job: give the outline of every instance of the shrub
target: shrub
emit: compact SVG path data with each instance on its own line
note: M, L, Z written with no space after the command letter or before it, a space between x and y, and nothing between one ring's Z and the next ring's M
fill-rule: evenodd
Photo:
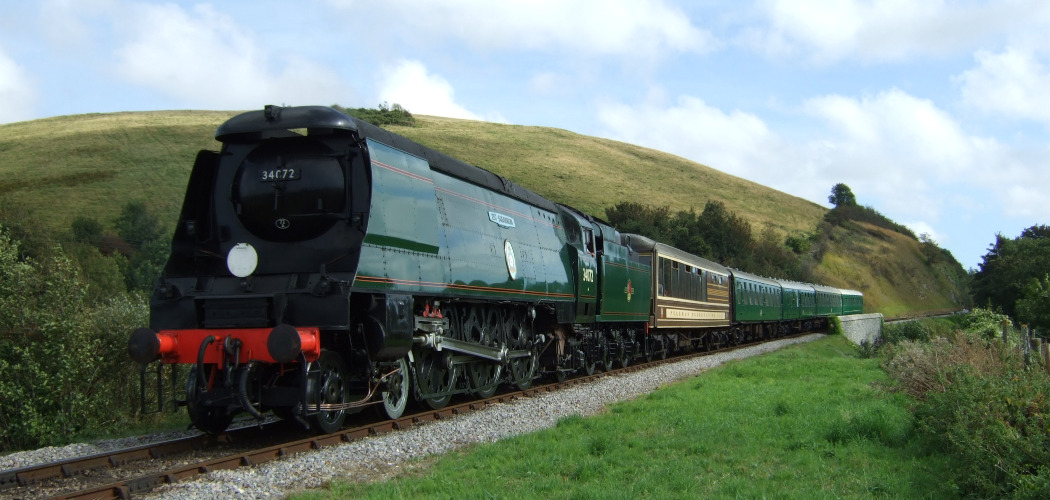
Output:
M1011 324L1008 317L1003 314L995 312L989 309L975 308L970 314L962 316L962 326L965 330L973 333L989 341L997 339L1001 339L1003 323Z
M1050 476L1045 465L1050 463L1050 381L1044 374L1011 372L997 375L984 375L971 366L959 365L946 370L943 375L948 382L944 391L931 393L915 410L918 426L933 437L935 442L954 457L958 463L956 481L965 494L982 497L1014 495L1042 498L1050 498Z
M126 398L137 381L136 370L125 351L127 335L132 325L145 324L146 310L145 300L121 296L93 308L88 305L87 290L75 265L57 247L47 256L37 259L19 256L19 245L0 232L0 383L0 450L64 444L79 433L115 425L134 408Z
M946 337L939 336L925 342L906 340L888 348L887 358L883 365L884 369L899 383L899 389L920 400L925 399L929 392L945 392L952 380L944 374L956 366L967 365L984 375L999 376L1020 365L1021 360L1016 351L1005 349L998 343L989 343L962 332L957 332Z
M843 335L844 333L840 318L837 316L831 316L829 319L829 328L828 335Z
M346 108L336 105L331 106L337 110L363 120L378 126L389 125L416 126L415 117L406 109L397 102L390 106L385 102L378 105L377 108Z
M934 335L927 341L906 339L888 347L884 367L897 383L897 388L915 398L916 426L929 438L929 442L952 456L957 474L951 479L963 495L981 497L1011 496L1029 498L1050 498L1050 475L1045 464L1050 463L1050 377L1041 371L1025 371L1019 351L996 340L988 341L985 329L989 324L1000 324L999 317L988 312L962 321L978 329L976 333L959 331L944 336Z
M888 344L898 344L905 341L926 341L930 339L930 328L922 321L903 321L883 326L882 339Z

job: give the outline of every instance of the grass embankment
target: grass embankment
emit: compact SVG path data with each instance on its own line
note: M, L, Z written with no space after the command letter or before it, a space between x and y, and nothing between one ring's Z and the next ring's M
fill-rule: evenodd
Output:
M946 264L930 265L922 255L918 241L900 233L862 222L850 222L850 230L840 227L833 227L828 249L816 271L817 281L833 286L864 291L865 312L880 312L889 318L916 311L951 310L960 308L961 294L965 293L967 284L951 282L955 275Z
M874 386L889 381L876 360L858 358L857 348L841 337L834 336L764 356L730 363L696 378L677 383L640 399L612 405L605 414L591 418L569 417L552 429L421 461L408 473L386 482L371 484L337 482L326 491L305 493L298 498L409 497L478 498L701 498L705 497L780 498L860 497L950 497L939 479L947 473L947 460L942 456L924 455L914 438L914 425L903 395L887 394Z
M57 231L67 231L76 216L92 217L106 225L118 216L127 201L143 201L171 230L178 215L189 174L198 149L218 149L219 144L213 138L216 127L231 116L232 112L184 111L159 111L155 112L96 114L57 117L0 126L0 195L6 201L30 210L36 219Z

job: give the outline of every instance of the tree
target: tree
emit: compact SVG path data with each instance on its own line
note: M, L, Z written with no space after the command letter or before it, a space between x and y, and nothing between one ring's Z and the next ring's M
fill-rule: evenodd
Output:
M937 242L933 239L929 233L923 233L919 235L920 251L927 263L932 265L938 262L943 257L942 249L938 246Z
M75 241L86 243L93 246L98 247L101 243L103 235L103 228L101 223L95 219L81 215L76 217L71 224L71 228Z
M1017 302L1016 307L1018 320L1037 329L1044 335L1050 332L1050 275L1044 274L1041 279L1033 278L1029 281L1022 291L1021 297Z
M156 216L150 214L144 202L132 201L126 204L114 224L119 236L135 250L129 255L128 265L125 271L125 281L128 291L150 291L156 279L165 265L170 248L170 241Z
M1033 279L1037 280L1050 273L1050 238L1042 236L1046 233L1043 226L1034 226L1025 230L1020 237L1011 239L997 233L995 243L988 251L974 276L972 289L975 303L980 306L986 305L999 309L1009 316L1017 318L1017 302L1022 298L1025 287L1029 286Z
M132 406L137 368L126 355L127 333L136 325L147 324L146 300L122 296L96 304L88 303L86 288L74 261L65 256L60 245L52 240L50 253L38 258L23 255L19 242L5 235L6 226L0 226L0 374L0 441L0 452L40 446L65 444L83 430L101 430L120 425L120 417Z
M144 202L138 201L129 201L124 206L120 215L116 220L114 224L118 235L135 249L139 250L149 243L162 238L165 233L158 219L149 212Z
M832 194L828 197L829 202L833 204L837 207L848 207L857 206L856 198L849 187L843 183L839 183L832 187Z
M744 219L729 211L721 201L708 201L697 222L698 229L701 236L711 247L711 254L705 256L725 265L733 267L746 267L751 261L755 245L750 224Z

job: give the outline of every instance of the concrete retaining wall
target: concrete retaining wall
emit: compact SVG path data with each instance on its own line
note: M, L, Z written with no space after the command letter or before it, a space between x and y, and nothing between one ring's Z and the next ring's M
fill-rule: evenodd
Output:
M881 337L881 331L883 316L880 312L872 314L866 314L843 316L839 318L845 336L855 343L859 345L864 341L871 343Z

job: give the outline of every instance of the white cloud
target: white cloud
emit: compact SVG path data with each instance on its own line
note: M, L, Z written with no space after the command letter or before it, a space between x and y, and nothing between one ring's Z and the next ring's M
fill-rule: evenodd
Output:
M755 180L772 180L768 174L781 178L767 185L777 186L783 178L783 168L789 168L784 160L791 146L775 133L756 115L740 111L724 112L693 96L680 96L674 106L666 107L656 103L647 103L635 106L619 103L607 103L600 106L597 119L607 130L606 135L621 140L672 153L737 176Z
M907 214L916 229L943 237L931 227L948 219L974 218L984 213L999 213L1007 216L1050 217L1050 193L1041 188L1050 184L1050 171L1043 173L1041 154L1019 155L997 141L967 134L952 116L929 101L895 89L862 99L835 95L812 98L798 109L815 122L804 124L811 136L789 140L770 128L760 116L737 110L725 112L691 96L680 96L673 105L612 103L601 106L597 117L611 137L678 155L818 203L825 203L831 186L839 181L851 186L861 204L873 205L886 214Z
M16 122L33 118L37 94L34 88L33 80L25 70L0 47L0 123Z
M759 12L767 19L768 27L748 30L743 37L744 42L772 55L803 53L821 64L854 57L866 60L901 60L917 56L940 55L972 50L989 37L1013 34L1020 30L1042 30L1041 20L1050 19L1050 5L1041 0L1019 0L986 3L964 3L941 0L848 0L833 2L822 0L767 0L759 4Z
M258 44L253 33L239 25L233 18L217 11L208 4L197 5L188 11L176 5L137 4L129 6L127 16L122 23L128 31L128 40L115 51L118 73L128 81L148 87L192 106L226 109L253 108L269 103L282 104L326 104L350 101L350 90L331 69L291 55L275 63L268 51Z
M449 0L438 2L403 0L390 0L368 5L385 12L380 17L397 21L382 25L382 29L404 29L406 34L426 43L441 38L461 39L479 49L563 51L587 55L609 55L648 58L658 56L665 52L706 52L716 47L717 43L710 33L694 26L681 10L661 0L515 0L494 2L490 0ZM364 7L355 1L329 0L330 4L341 8L351 16L358 16Z
M948 215L961 215L957 210L976 211L978 207L961 205L950 198L951 186L986 189L997 194L1003 206L1012 202L1004 195L1007 179L995 168L1006 163L1004 148L994 140L968 135L951 116L928 100L918 98L895 89L860 99L837 96L826 96L808 100L802 105L805 111L826 124L826 148L818 158L828 166L822 174L826 176L839 174L844 182L867 192L877 206L892 213L907 213L922 220L935 222Z
M1011 117L1034 120L1050 124L1050 73L1048 69L1034 52L1013 47L1009 47L1002 52L997 54L982 50L975 53L976 67L963 73L958 79L962 82L962 98L965 103L977 108Z
M379 97L381 101L399 104L413 113L476 120L483 120L503 122L508 121L500 115L492 113L483 117L468 110L456 101L453 86L444 78L439 75L429 73L427 69L421 62L412 60L402 60L385 71L379 85Z
M917 98L894 88L872 97L858 99L835 95L809 99L803 106L806 111L824 120L841 138L840 144L867 156L874 154L881 157L892 153L894 164L920 166L922 171L940 178L965 175L976 166L979 142L967 136L952 117L928 100ZM887 165L880 169L895 167Z

